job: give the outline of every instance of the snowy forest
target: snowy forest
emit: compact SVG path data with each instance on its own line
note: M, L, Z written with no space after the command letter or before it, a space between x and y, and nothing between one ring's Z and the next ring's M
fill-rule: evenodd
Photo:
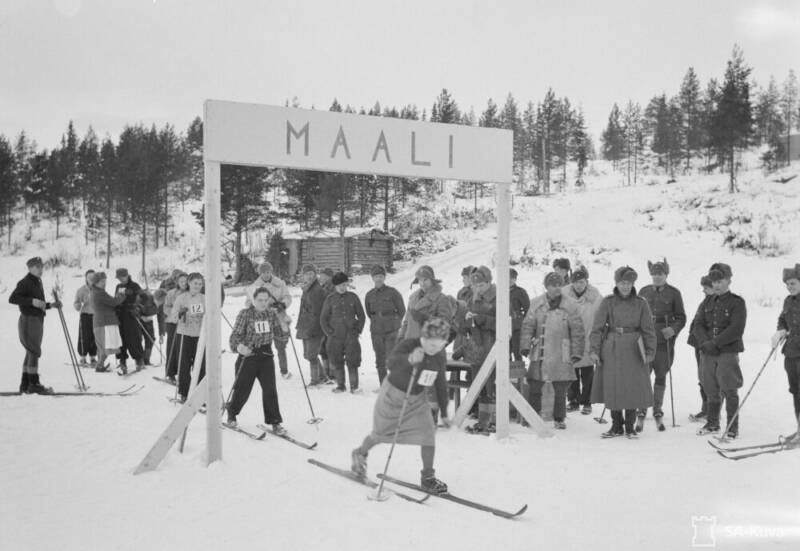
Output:
M773 76L765 87L755 83L741 49L735 46L721 80L710 78L704 86L691 66L673 96L662 92L643 105L631 99L612 106L597 149L585 123L579 100L558 95L551 87L539 101L519 101L510 92L502 103L490 99L480 114L459 107L455 93L443 88L429 109L410 104L397 108L376 103L370 109L356 108L335 98L328 110L435 122L510 129L514 132L514 175L516 192L529 195L562 190L568 185L592 185L586 173L590 161L598 157L611 162L613 169L621 172L627 185L637 184L641 174L662 173L673 179L690 170L729 172L729 191L735 192L737 155L746 148L759 146L764 169L772 171L786 162L789 136L800 120L797 76L791 70L780 85ZM85 242L109 263L115 235L139 244L144 264L147 249L170 244L173 208L203 197L202 118L196 117L183 132L167 124L163 128L127 125L115 142L110 136L99 138L90 126L82 138L70 121L58 147L39 150L34 139L23 130L15 137L0 136L0 231L0 245L12 253L11 229L20 216L31 223L45 217L54 220L56 240L64 221L81 221ZM243 232L289 223L301 229L357 227L380 221L385 231L394 231L396 221L409 199L434 196L441 186L438 182L376 176L325 174L309 171L222 166L222 207L232 258L241 256ZM476 198L485 192L483 183L459 182L456 194ZM296 97L285 105L302 107ZM202 224L202 212L195 213Z

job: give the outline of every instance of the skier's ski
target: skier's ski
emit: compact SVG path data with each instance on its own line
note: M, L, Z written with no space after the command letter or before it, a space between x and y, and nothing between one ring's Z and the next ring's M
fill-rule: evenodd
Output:
M272 428L267 426L263 424L258 424L257 427L258 428L266 433L274 436L288 441L305 449L312 450L316 448L317 442L310 444L300 441L294 438L287 434L283 434L283 435L275 433Z
M232 426L228 424L223 422L222 425L225 428L245 435L254 440L264 440L266 436L266 432L262 431L261 433L254 433L241 428L237 426Z
M378 487L379 483L366 477L361 477L351 471L337 468L311 458L308 462L332 473L337 474L343 477L366 486L373 489ZM420 504L424 503L430 496L430 494L425 494L424 497L418 499L413 497L393 490L387 489L391 493L405 500Z
M157 381L162 382L168 384L172 386L176 386L176 382L164 377L153 376L152 378Z
M523 514L527 509L527 504L516 512L508 512L462 498L456 496L450 493L435 493L429 492L420 486L415 484L400 480L388 475L384 476L378 473L378 477L403 487L427 493L434 496L479 510L491 513L502 518L513 519Z
M142 366L126 373L122 373L118 368L116 371L118 375L124 378L126 378L132 375L142 371L146 368L146 366Z
M729 448L726 448L718 445L709 439L708 444L717 450L728 453L732 452L736 452L752 450L764 449L776 447L780 447L784 444L781 441L764 444Z
M0 392L0 396L16 396L27 395L50 396L59 397L82 396L104 397L105 396L132 396L139 392L144 386L131 385L131 386L118 392L91 392L69 391L56 391L46 394L32 394L22 393L18 391L8 391Z
M781 446L781 447L766 448L748 453L736 455L730 455L730 452L727 453L717 449L717 453L721 456L727 459L734 460L738 460L755 457L760 455L769 454L785 451L793 448L789 448Z

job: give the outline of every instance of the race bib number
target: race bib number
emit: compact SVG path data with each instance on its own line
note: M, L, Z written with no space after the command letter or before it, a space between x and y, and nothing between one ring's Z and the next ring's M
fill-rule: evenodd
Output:
M255 333L261 335L270 333L270 329L268 321L263 320L259 321L255 321L254 324Z
M204 313L204 305L200 303L190 304L190 310L189 310L191 314L199 315Z
M419 386L429 387L433 385L436 379L438 372L431 370L423 370L419 377L418 382Z

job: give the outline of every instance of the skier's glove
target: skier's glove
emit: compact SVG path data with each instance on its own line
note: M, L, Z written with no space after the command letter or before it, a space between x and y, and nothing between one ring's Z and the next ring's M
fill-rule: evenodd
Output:
M787 333L786 329L781 329L776 332L771 338L771 347L774 348L784 339Z
M666 327L661 330L662 335L664 339L669 340L673 337L675 336L675 332L673 328L671 327Z
M706 354L712 356L716 356L720 354L720 350L716 344L710 340L701 344L701 350Z

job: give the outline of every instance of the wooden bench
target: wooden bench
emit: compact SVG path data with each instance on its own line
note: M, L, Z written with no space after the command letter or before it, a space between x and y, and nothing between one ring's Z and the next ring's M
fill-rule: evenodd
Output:
M447 370L449 374L447 386L448 386L450 397L453 400L456 411L460 405L460 397L461 389L468 389L472 383L466 380L462 380L461 375L462 372L471 373L472 369L472 365L464 361L448 359L447 364ZM524 396L523 386L527 371L524 362L520 361L511 361L509 364L509 379Z

